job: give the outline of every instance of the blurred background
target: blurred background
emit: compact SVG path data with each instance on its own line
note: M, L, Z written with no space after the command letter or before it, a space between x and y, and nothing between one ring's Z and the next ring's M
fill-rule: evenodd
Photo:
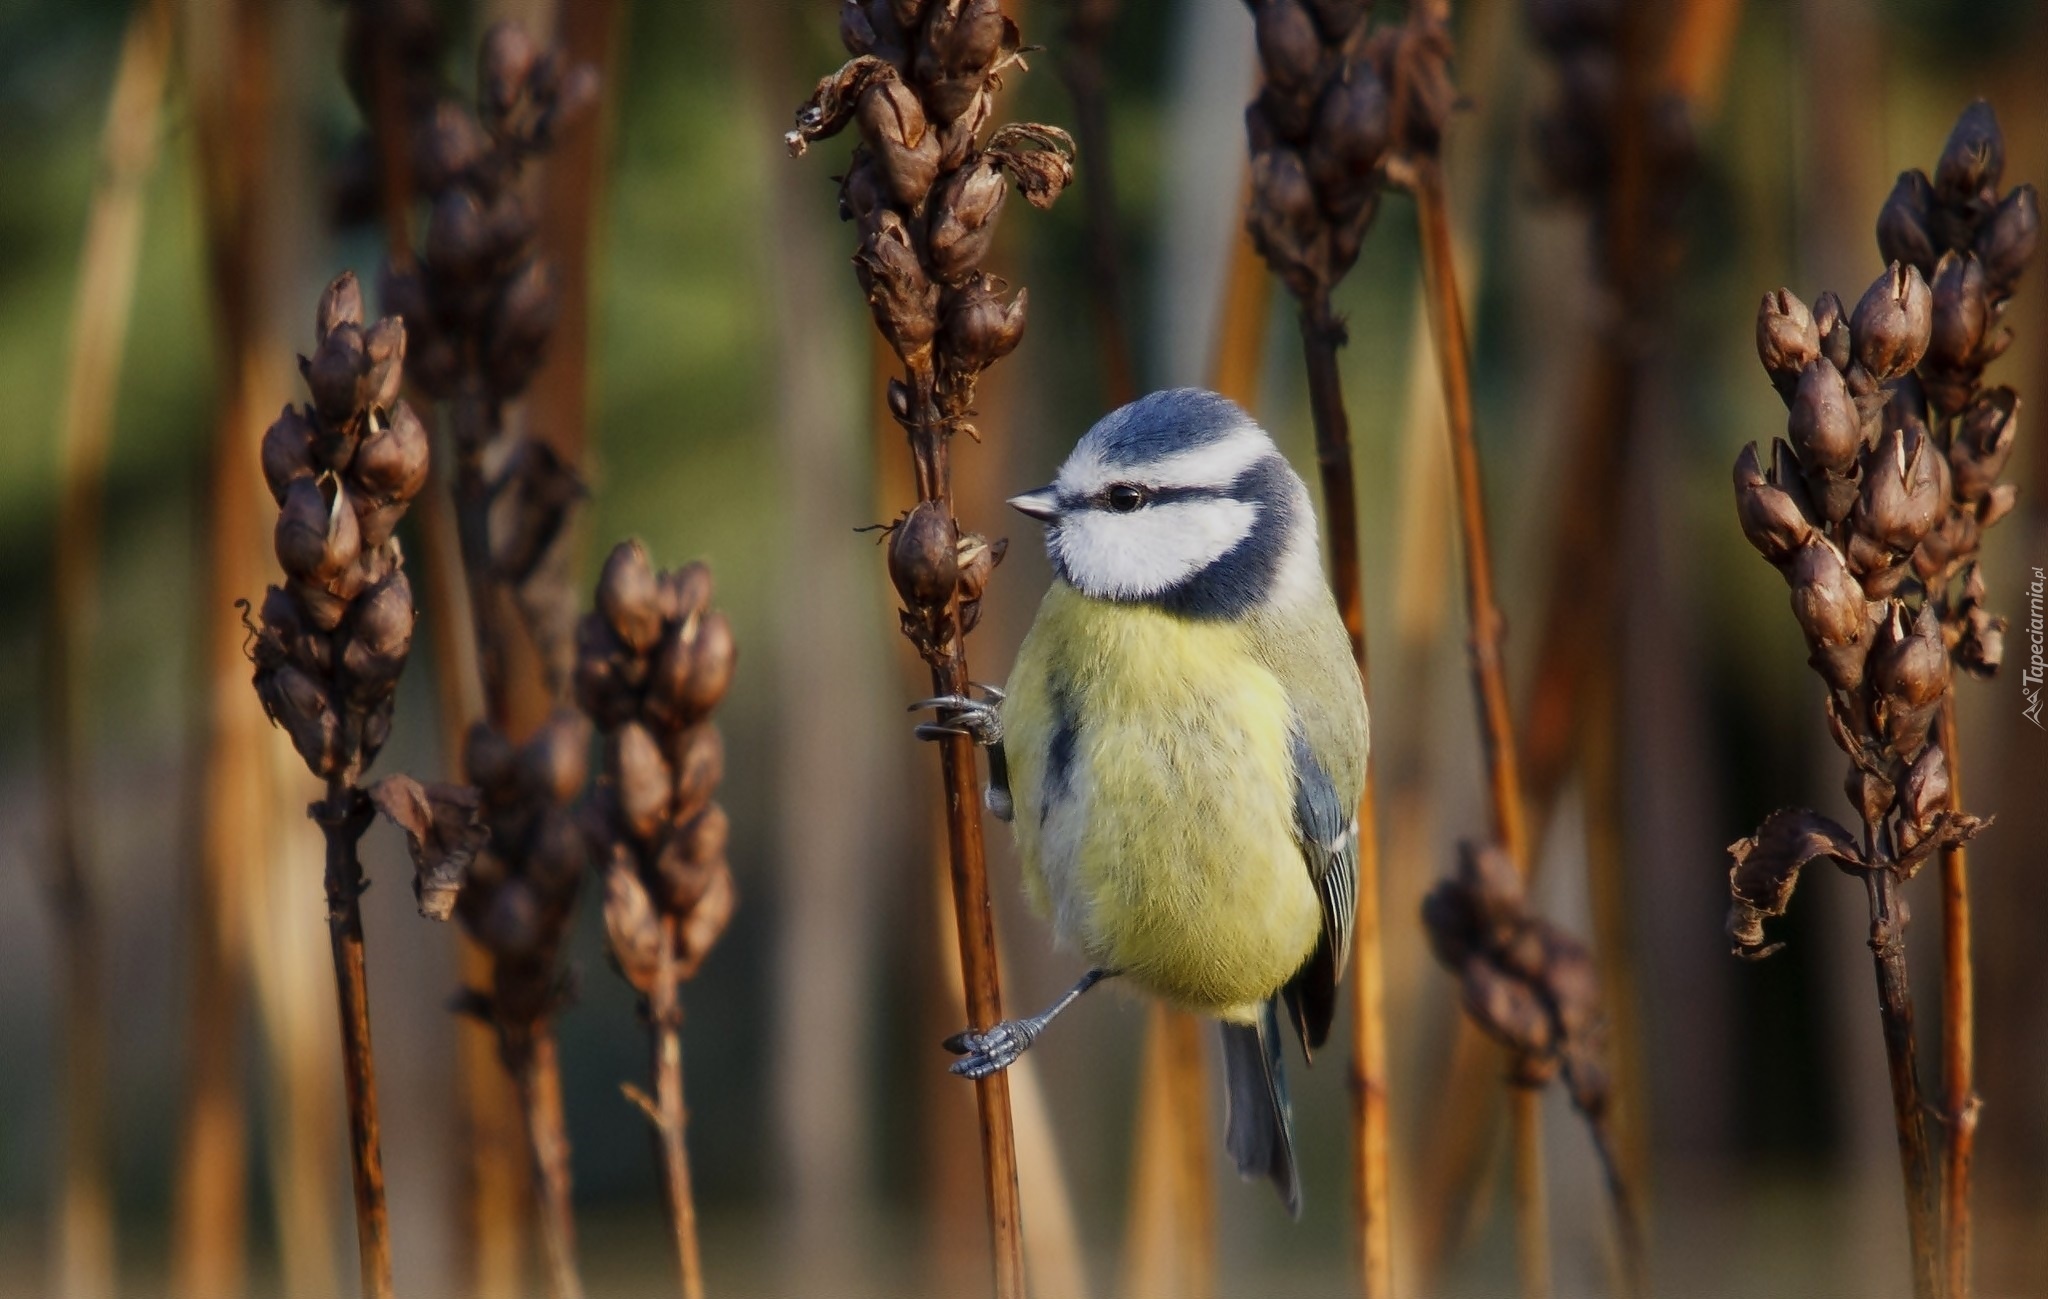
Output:
M270 502L215 462L252 465L276 406L300 398L292 352L312 348L312 308L322 284L350 266L370 283L384 244L334 217L333 179L362 125L341 77L339 5L230 0L171 5L155 120L135 140L102 143L125 40L151 20L116 0L9 0L0 6L0 1294L54 1295L65 1158L65 914L44 730L64 431L79 401L110 403L90 635L66 653L76 699L82 871L103 929L104 1158L118 1277L104 1294L172 1294L180 1260L209 1232L239 1269L238 1294L320 1297L353 1290L353 1241L318 839L303 806L318 793L250 696L234 609L213 597L223 543L260 596ZM1586 456L1587 379L1618 311L1587 216L1539 160L1559 77L1514 0L1454 5L1463 105L1447 139L1512 674L1523 708L1541 702L1536 657L1543 627L1570 625L1590 579L1556 559L1596 473L1597 550L1619 581L1616 619L1589 629L1605 742L1562 764L1542 843L1540 899L1554 919L1594 940L1613 982L1631 1157L1646 1171L1654 1272L1666 1295L1906 1294L1906 1238L1864 919L1853 882L1816 871L1782 927L1787 947L1761 964L1733 960L1724 936L1724 847L1777 805L1839 806L1837 760L1780 584L1736 529L1727 483L1736 450L1782 428L1782 409L1754 360L1759 295L1782 285L1853 299L1880 270L1871 225L1896 172L1932 165L1956 112L1990 96L2008 133L2007 182L2048 179L2048 13L2029 0L1793 0L1656 7L1706 12L1695 46L1676 52L1697 154L1669 209L1672 256L1651 306L1622 330L1640 363L1627 436ZM781 146L792 108L841 58L830 0L482 0L438 5L451 35L447 77L473 85L471 54L484 25L510 16L595 58L606 80L603 109L539 180L585 223L544 224L543 240L589 235L549 254L587 268L554 348L586 353L581 383L543 380L530 423L537 437L574 425L591 497L576 527L577 591L615 538L637 536L664 567L702 556L715 567L741 670L722 713L740 911L702 975L684 988L691 1143L712 1293L721 1296L975 1293L986 1268L970 1088L945 1074L951 914L934 864L936 757L913 742L902 705L922 693L871 535L912 496L899 434L878 422L872 333L834 219L838 140L799 162ZM1411 205L1391 194L1337 305L1349 317L1344 379L1357 441L1380 765L1398 1274L1404 1294L1505 1293L1513 1280L1495 1118L1463 1120L1483 1153L1469 1199L1442 1210L1442 1094L1457 1010L1416 923L1420 898L1484 821L1449 477ZM1115 216L1111 264L1140 388L1210 382L1236 267L1251 21L1230 0L1123 4L1101 51ZM1998 817L1972 850L1977 892L1980 1292L2048 1295L2048 737L2021 717L2017 630L2005 676L1960 684L1971 809ZM387 827L365 841L373 1025L400 1291L420 1295L538 1293L525 1251L478 1226L478 1178L516 1193L523 1163L478 1158L465 1134L474 1072L494 1068L448 1007L461 982L458 934L417 917L402 839ZM1013 205L993 263L1031 303L1026 343L982 385L981 438L957 450L963 523L1014 540L969 647L978 678L1000 680L1049 575L1034 530L999 501L1046 479L1105 409L1086 186L1048 214ZM1026 1230L1067 1249L1067 1273L1094 1294L1138 1293L1149 1283L1127 1247L1145 1010L1112 988L1073 1009L1030 1060ZM558 1021L583 1252L592 1292L671 1294L672 1277L644 1119L620 1097L646 1071L633 995L609 969L587 904L572 942L578 997ZM1291 1225L1266 1188L1214 1172L1219 1294L1351 1292L1342 1042L1294 1083L1307 1215ZM226 89L262 214L233 251L255 289L233 365L210 268L202 105ZM1610 1230L1584 1131L1555 1090L1543 1102L1560 1294L1604 1292ZM1253 407L1297 465L1313 460L1292 302L1262 275L1237 328ZM1023 906L1014 857L994 826L992 860L1007 1000L1034 1009L1078 972ZM1991 604L2023 621L2033 565L2048 564L2048 460L2029 431L2009 477L2023 486L2018 514L1992 532ZM1030 75L1010 76L1008 117L1072 125L1070 4L1010 6L1036 45ZM380 770L444 777L450 764L428 610ZM2038 269L2014 303L2018 343L1993 371L2027 396L2048 390L2048 319ZM67 398L77 318L96 301L128 320L126 356L104 382ZM118 193L137 250L131 273L80 265L96 194ZM1908 889L1916 978L1938 969L1937 901L1931 873ZM1920 995L1923 1085L1931 1090L1940 999L1930 978ZM224 23L268 80L221 72ZM240 744L254 774L222 784L221 746ZM1605 854L1619 873L1590 889L1586 863Z

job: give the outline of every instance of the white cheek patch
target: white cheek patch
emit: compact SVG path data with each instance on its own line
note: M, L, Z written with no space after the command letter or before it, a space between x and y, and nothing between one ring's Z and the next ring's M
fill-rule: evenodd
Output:
M1074 586L1086 594L1105 599L1140 599L1158 595L1189 579L1223 557L1248 536L1259 519L1257 504L1224 497L1154 504L1126 514L1088 508L1064 517L1048 538L1050 549Z
M1242 473L1273 452L1271 441L1255 426L1247 426L1215 442L1154 460L1142 466L1107 464L1093 445L1085 439L1062 467L1055 484L1062 498L1086 500L1117 483L1132 483L1151 488L1224 486L1236 480Z

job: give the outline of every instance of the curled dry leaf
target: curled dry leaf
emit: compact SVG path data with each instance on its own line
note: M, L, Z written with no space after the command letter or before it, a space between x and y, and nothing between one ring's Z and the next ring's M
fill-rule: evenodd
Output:
M1808 809L1782 809L1769 815L1754 835L1729 845L1731 906L1726 929L1735 944L1734 953L1747 959L1763 959L1783 945L1764 943L1763 920L1784 915L1803 867L1816 858L1830 858L1845 870L1864 869L1865 861L1852 833L1831 819Z
M415 867L415 889L421 915L436 921L450 917L469 865L490 837L480 818L481 798L475 788L444 782L425 784L401 774L384 777L366 791L379 812L405 832Z

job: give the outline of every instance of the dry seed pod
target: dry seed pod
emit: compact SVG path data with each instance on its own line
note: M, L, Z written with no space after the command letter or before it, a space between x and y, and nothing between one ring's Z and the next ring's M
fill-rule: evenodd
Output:
M650 993L658 973L660 958L661 928L653 903L631 863L616 852L605 872L605 896L603 908L609 951L623 978L642 995Z
M332 582L358 560L360 542L359 526L340 485L334 484L331 496L312 478L297 478L290 485L274 531L274 548L281 567L291 576L316 585Z
M659 589L652 564L644 548L636 541L625 541L614 547L605 563L597 590L598 609L622 644L634 654L645 654L654 648L662 629Z
M1879 212L1876 235L1880 253L1887 261L1918 267L1924 272L1931 271L1938 257L1930 229L1933 196L1927 177L1917 169L1901 173L1891 194Z
M588 760L591 735L589 723L579 712L557 707L547 721L517 752L517 774L520 784L534 796L560 806L568 806L579 796L588 780Z
M393 406L386 424L361 442L351 466L351 477L363 488L367 498L408 503L425 487L431 444L426 430L409 405L401 401Z
M724 773L724 747L721 734L715 725L708 722L698 722L678 734L670 749L671 764L675 774L674 807L679 814L689 815L706 804L722 781Z
M686 979L693 977L729 924L737 906L737 892L729 866L721 860L712 869L709 885L690 910L681 917L677 932L677 976Z
M958 582L957 535L954 524L937 501L921 501L892 531L889 543L888 566L891 578L905 604L912 610L941 608L951 599Z
M1870 287L1859 301L1849 324L1857 360L1878 380L1890 379L1910 371L1927 351L1932 325L1932 295L1918 269L1894 262Z
M1954 127L1938 162L1934 177L1934 190L1950 203L1966 202L1986 191L1995 191L2003 174L2004 148L2002 133L1988 101L1978 99L1966 108Z
M685 717L701 717L708 714L723 698L729 686L736 661L736 647L729 622L722 611L712 610L701 616L691 658L691 670L680 702Z
M1867 459L1856 520L1858 530L1899 553L1910 553L1933 528L1948 508L1948 482L1942 459L1923 436L1894 430L1880 442Z
M2016 440L2018 397L2010 387L2000 387L1981 391L1957 424L1948 453L1955 496L1966 503L1982 500L1992 491L2009 457Z
M1792 496L1766 481L1759 463L1755 443L1745 447L1735 466L1735 486L1739 515L1745 535L1764 558L1775 564L1785 563L1812 536L1813 530Z
M464 755L464 771L469 782L483 790L489 798L506 792L513 781L520 753L506 737L487 722L479 721L470 726L465 738Z
M287 405L263 436L261 452L264 477L277 504L284 507L290 486L296 480L314 478L318 471L315 459L316 430L294 407Z
M643 843L652 842L671 807L672 775L650 731L638 722L627 722L609 734L606 749L606 770L613 783L624 822L634 838Z
M1936 268L1930 288L1932 303L1930 339L1924 360L1928 366L1954 368L1970 365L1983 339L1988 316L1985 271L1975 255L1959 255L1945 252Z
M1863 446L1861 424L1840 371L1823 359L1809 363L1799 374L1790 409L1787 431L1803 465L1809 469L1840 473L1853 466Z
M1782 394L1789 397L1804 370L1820 358L1820 334L1812 314L1805 304L1787 289L1782 288L1764 296L1758 312L1756 329L1758 353L1765 369Z

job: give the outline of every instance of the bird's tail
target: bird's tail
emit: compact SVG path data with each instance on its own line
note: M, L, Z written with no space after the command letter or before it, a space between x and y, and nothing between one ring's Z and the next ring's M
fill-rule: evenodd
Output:
M1291 1116L1282 1058L1277 1003L1270 999L1261 1008L1256 1025L1222 1024L1227 1093L1227 1146L1243 1178L1267 1177L1274 1182L1291 1216L1298 1218L1301 1211L1301 1187L1292 1143Z

